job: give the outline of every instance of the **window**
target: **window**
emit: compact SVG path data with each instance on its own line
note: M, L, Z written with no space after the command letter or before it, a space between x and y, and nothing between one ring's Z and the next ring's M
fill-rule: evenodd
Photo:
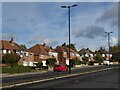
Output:
M40 58L44 58L44 55L40 55Z
M8 51L9 55L11 52L9 49Z
M26 61L24 61L23 64L23 66L28 66L28 62Z
M67 55L67 52L63 52L64 55Z
M49 52L49 55L52 56L52 52Z
M7 52L7 50L3 50L3 53L6 54Z
M33 53L30 53L31 58L33 55Z
M73 56L74 56L74 53L70 52L70 55Z
M25 52L24 55L27 56L28 56L28 52Z
M42 61L43 65L43 66L47 66L46 63L46 61Z

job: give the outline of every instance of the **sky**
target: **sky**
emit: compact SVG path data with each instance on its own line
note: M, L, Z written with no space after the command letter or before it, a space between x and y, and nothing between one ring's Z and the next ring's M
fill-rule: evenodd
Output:
M79 6L75 7L71 7L71 29L71 43L75 44L75 47L79 50L83 48L89 48L92 50L96 50L102 47L106 49L108 48L107 34L104 32L114 32L110 34L111 47L117 44L118 40L118 3L116 2L2 2L2 35L1 35L3 40L10 40L11 37L13 37L15 41L19 44L24 44L29 48L36 44L41 44L46 43L47 46L50 46L54 48L57 46L61 45L64 43L68 43L69 38L68 37L68 9L66 8L61 8L62 5L71 5L76 4Z

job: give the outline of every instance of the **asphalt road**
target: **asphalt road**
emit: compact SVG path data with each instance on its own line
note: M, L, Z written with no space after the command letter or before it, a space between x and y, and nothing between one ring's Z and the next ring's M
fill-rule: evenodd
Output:
M32 74L19 76L5 77L2 78L2 86L17 84L27 82L38 80L46 79L49 78L53 78L58 76L67 75L68 74L68 70L67 72L56 72L50 71L46 73L44 73L40 74L42 73ZM95 67L91 66L93 67L81 68L75 69L71 71L71 74L75 74L81 72L81 73L84 72L96 70L104 69L105 68L109 68L109 66L97 66ZM110 67L115 67L118 65L113 65Z
M77 75L70 77L63 78L59 79L50 80L38 83L37 83L26 85L21 86L13 87L10 89L24 90L31 89L29 88L35 89L33 88L43 90L49 90L51 88L57 88L55 89L62 88L118 88L120 85L119 81L118 76L120 72L119 73L120 68L116 67L112 68L114 67L109 67L114 69L111 69L103 71L92 73L87 74L83 75Z

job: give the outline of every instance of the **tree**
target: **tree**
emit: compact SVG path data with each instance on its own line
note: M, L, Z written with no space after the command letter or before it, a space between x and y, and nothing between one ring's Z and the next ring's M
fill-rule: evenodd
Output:
M101 64L103 62L103 58L101 54L98 53L98 55L97 53L95 57L94 55L94 58L96 62Z
M70 48L73 50L77 51L75 47L75 44L70 44ZM69 47L69 45L66 46Z
M66 46L66 43L63 43L62 46Z
M84 56L85 57L82 57L83 62L81 63L86 64L87 64L88 60L88 57Z
M27 50L27 47L24 45L19 45L25 50Z
M112 59L114 61L118 61L120 64L120 45L116 46L114 46L110 48L110 53L112 53L113 54Z
M19 60L20 60L20 56L18 54L12 53L10 54L8 53L4 55L2 59L2 63L5 64L10 64L11 67L15 65L15 63L16 65Z
M51 66L54 67L56 62L57 62L56 59L57 58L49 58L46 62L47 65L51 67Z

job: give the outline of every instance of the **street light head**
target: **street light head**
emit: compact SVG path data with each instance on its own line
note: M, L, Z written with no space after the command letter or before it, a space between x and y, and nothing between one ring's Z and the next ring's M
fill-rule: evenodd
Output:
M73 7L78 6L76 5L78 4L74 4L74 5L71 6Z
M66 6L61 6L61 8L66 8Z
M112 32L104 32L107 33L114 33Z

